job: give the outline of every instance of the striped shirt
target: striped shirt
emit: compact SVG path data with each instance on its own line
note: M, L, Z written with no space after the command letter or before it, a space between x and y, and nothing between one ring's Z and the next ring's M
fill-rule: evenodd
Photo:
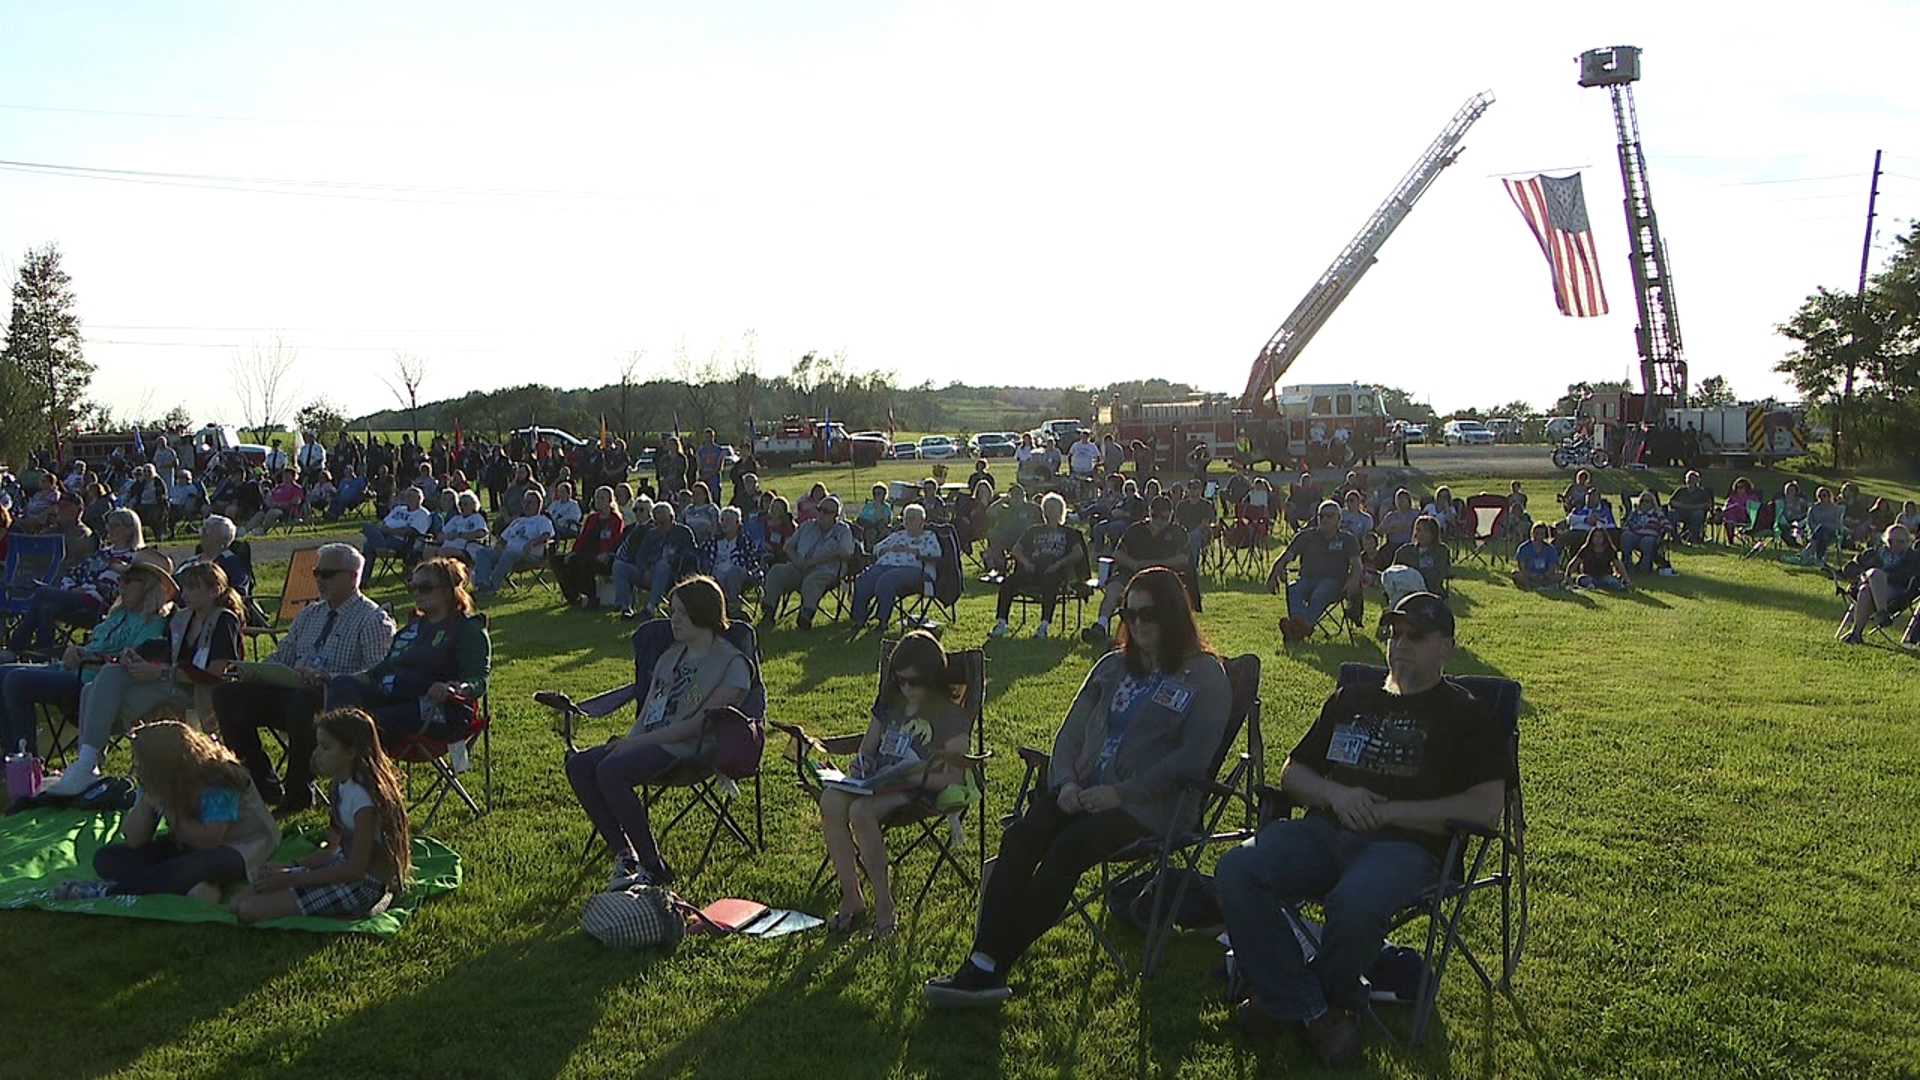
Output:
M322 602L311 603L295 617L286 634L268 660L291 667L301 667L317 656L321 667L331 674L350 674L366 671L386 656L396 631L395 621L382 608L363 594L357 592L335 610ZM338 612L334 624L324 642L320 641L329 613Z

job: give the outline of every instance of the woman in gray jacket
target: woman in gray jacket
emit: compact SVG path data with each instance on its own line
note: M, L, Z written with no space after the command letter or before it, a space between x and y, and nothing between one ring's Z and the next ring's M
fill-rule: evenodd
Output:
M1032 944L1063 915L1082 874L1143 837L1163 835L1173 823L1182 786L1204 780L1227 725L1232 697L1224 666L1199 633L1181 578L1168 568L1150 567L1137 572L1127 585L1118 647L1098 660L1074 700L1054 741L1047 792L1036 792L1024 815L1004 830L997 861L983 892L972 953L954 974L928 982L924 995L933 1006L964 1007L996 1003L1009 997L1008 972ZM1188 807L1184 828L1198 825L1198 803Z

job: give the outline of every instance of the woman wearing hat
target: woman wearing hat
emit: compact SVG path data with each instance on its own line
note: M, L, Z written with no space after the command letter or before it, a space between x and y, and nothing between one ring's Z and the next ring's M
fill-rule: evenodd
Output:
M37 747L37 705L71 700L98 676L103 667L142 650L154 651L164 643L167 627L163 613L178 588L163 566L147 561L136 561L121 576L118 598L104 619L92 629L85 645L68 645L58 665L34 664L0 664L0 703L4 703L4 744L10 751L24 744L31 752ZM99 755L97 747L82 746L73 771L97 773Z
M149 589L178 599L167 622L164 657L151 662L134 650L124 652L117 663L108 663L79 694L79 758L52 789L55 794L77 795L101 775L98 767L113 732L125 729L157 708L166 707L184 719L212 717L211 688L223 679L229 665L241 658L242 601L219 566L200 562L184 567L177 581L155 564L138 563L140 575L156 583Z

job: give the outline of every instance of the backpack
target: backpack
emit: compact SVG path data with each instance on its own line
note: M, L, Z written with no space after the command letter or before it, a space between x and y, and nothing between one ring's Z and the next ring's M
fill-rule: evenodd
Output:
M1179 906L1173 913L1174 926L1184 931L1216 933L1224 928L1224 916L1219 904L1212 876L1171 866L1158 878L1151 872L1142 872L1114 884L1108 892L1107 902L1110 913L1143 934L1148 932L1158 888L1165 888L1180 896ZM1186 888L1181 892L1183 880Z
M686 934L686 913L690 906L666 889L642 884L629 889L605 891L589 898L582 910L582 928L608 948L645 948L677 945Z

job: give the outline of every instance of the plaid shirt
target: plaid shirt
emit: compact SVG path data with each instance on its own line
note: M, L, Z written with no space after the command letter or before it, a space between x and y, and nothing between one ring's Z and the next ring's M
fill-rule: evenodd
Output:
M317 652L322 665L330 674L350 674L365 671L386 657L396 630L395 622L382 608L363 594L356 593L336 609L330 609L323 601L310 604L295 617L286 635L267 660L297 668ZM335 624L325 643L315 647L331 610L338 612Z

